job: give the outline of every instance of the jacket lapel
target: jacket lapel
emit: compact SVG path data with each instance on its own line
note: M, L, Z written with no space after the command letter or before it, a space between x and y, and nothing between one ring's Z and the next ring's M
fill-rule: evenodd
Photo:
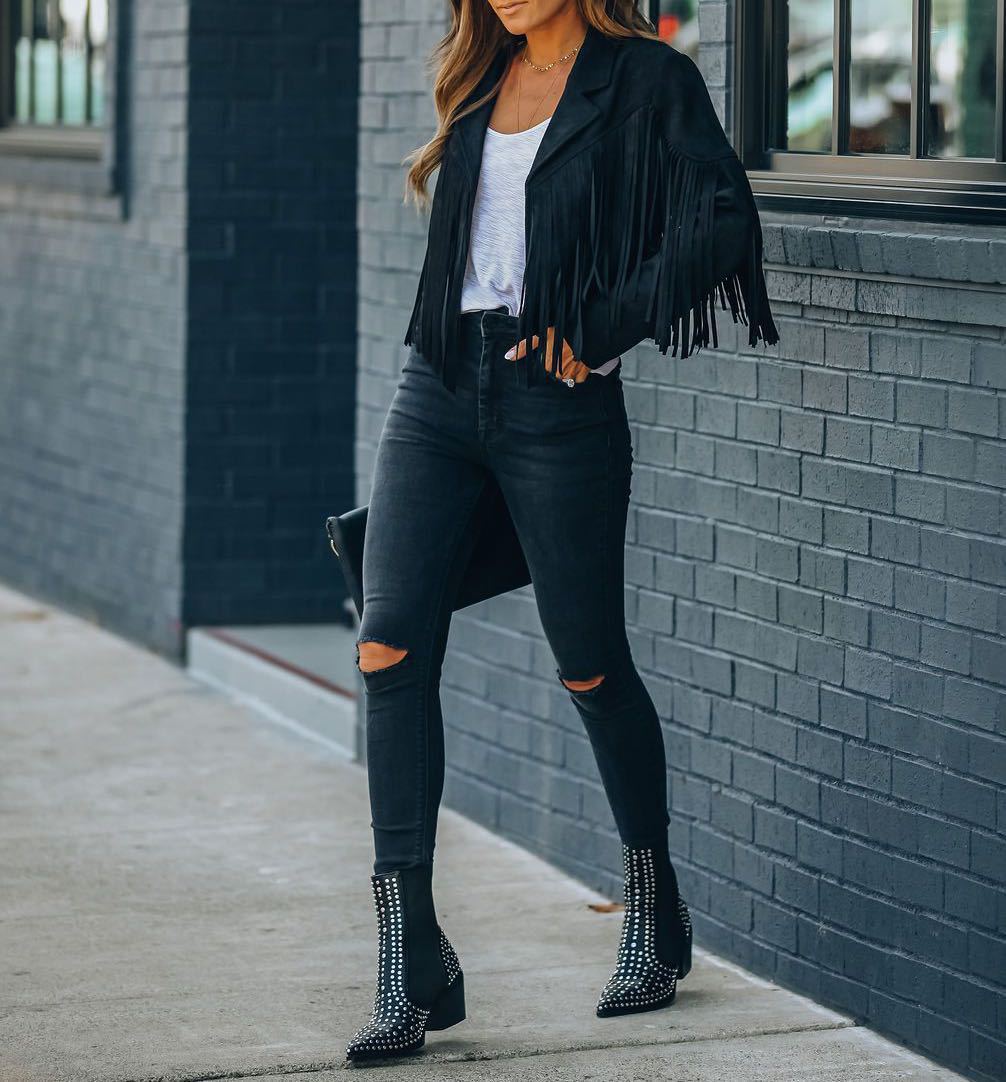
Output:
M610 78L614 42L592 26L588 25L585 39L574 61L561 96L543 136L527 176L527 185L532 185L544 166L556 160L561 151L569 145L576 135L602 114L602 110L588 97L591 92L607 84Z
M489 120L495 104L494 96L476 110L455 123L451 139L457 139L468 174L468 178L472 185L476 184L480 173L484 139ZM506 61L505 53L502 49L493 60L485 73L467 99L466 104L477 100L491 89L502 74Z
M546 128L528 175L528 185L532 184L540 170L554 159L584 128L601 115L601 109L588 97L591 92L607 84L610 78L614 44L607 36L588 25L584 42L574 61L551 121ZM455 124L454 135L458 141L471 183L476 185L480 171L485 134L495 103L494 97ZM506 62L505 51L501 49L468 99L473 102L490 90L502 73Z

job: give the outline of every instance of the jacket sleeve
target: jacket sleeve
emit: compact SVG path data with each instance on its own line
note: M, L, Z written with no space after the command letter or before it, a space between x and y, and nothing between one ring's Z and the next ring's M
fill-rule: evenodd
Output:
M641 202L652 209L645 255L626 275L620 287L602 292L596 285L585 298L580 349L575 355L592 369L646 339L653 339L661 351L686 356L704 346L717 345L715 302L748 327L748 343L778 341L763 278L761 224L746 173L726 137L699 71L689 58L665 45L665 63L658 79L652 122L647 128L648 169L640 171L651 187Z

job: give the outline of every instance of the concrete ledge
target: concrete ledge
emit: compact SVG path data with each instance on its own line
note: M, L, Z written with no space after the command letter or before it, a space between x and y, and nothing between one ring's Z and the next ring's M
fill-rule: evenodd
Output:
M355 634L345 627L308 627L285 629L192 629L186 637L189 675L228 694L270 720L325 745L347 757L356 759L358 730L355 689L317 671L321 666L312 664L320 641L331 643L331 651L350 647Z

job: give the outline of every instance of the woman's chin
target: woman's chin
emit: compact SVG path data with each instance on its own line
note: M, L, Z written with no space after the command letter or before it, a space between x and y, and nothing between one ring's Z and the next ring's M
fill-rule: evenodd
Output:
M528 19L519 16L515 16L510 18L501 18L504 27L511 35L516 36L525 35L530 27Z
M529 27L530 19L527 12L528 6L523 0L515 0L513 6L508 10L502 5L497 6L497 14L508 32L515 35L525 34Z

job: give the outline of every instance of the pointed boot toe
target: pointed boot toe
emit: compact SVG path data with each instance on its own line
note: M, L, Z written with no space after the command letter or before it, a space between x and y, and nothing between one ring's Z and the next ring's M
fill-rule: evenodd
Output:
M599 997L596 1009L597 1016L603 1017L654 1010L669 1005L674 1001L678 976L677 968L658 961L646 966L644 971L634 976L622 975L617 972L608 980Z

